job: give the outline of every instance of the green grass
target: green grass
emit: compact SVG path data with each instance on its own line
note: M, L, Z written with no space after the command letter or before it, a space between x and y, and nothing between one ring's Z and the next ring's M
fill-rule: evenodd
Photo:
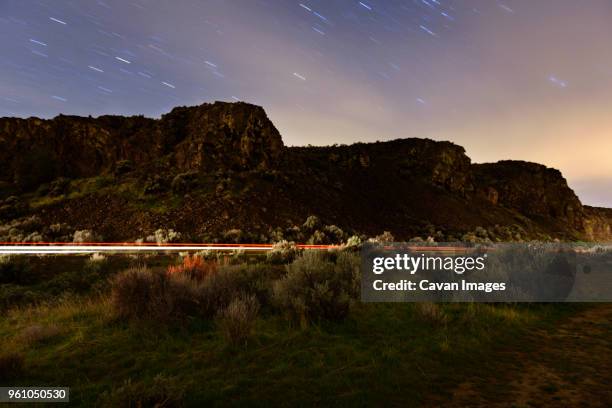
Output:
M532 333L552 330L566 317L585 307L580 305L404 304L356 303L344 321L302 324L286 320L278 306L264 304L253 335L245 346L230 346L213 318L191 317L187 323L163 325L156 321L128 322L117 318L109 298L108 277L127 267L141 264L143 260L116 255L91 269L86 257L49 257L29 260L22 268L24 282L3 285L27 290L47 303L3 309L0 319L0 370L3 357L17 356L24 361L22 370L11 375L8 385L70 386L73 404L92 407L101 398L110 406L124 406L126 394L158 401L160 396L146 394L161 389L190 406L213 405L382 405L414 405L431 403L433 395L450 401L452 389L467 378L493 396L507 391L491 380L510 367L519 368L521 363L503 350L530 351ZM282 265L264 265L260 256L248 260L257 276L271 268L281 268L264 279L278 279L285 269ZM158 256L145 259L149 267L160 269L178 260L174 257Z
M265 314L257 322L254 338L244 347L233 348L227 345L212 321L192 320L187 327L162 329L156 325L129 324L115 320L109 303L103 298L87 300L67 300L55 306L41 306L12 311L0 321L0 340L3 350L22 352L25 357L25 371L8 385L44 385L71 386L71 400L82 406L92 406L101 394L116 389L129 379L134 383L150 385L159 374L185 389L185 405L197 405L217 403L243 405L381 405L403 405L421 402L431 394L446 394L468 374L495 375L495 351L504 347L521 347L521 339L531 329L548 327L573 310L566 306L442 305L443 311L448 317L445 324L423 318L415 304L358 304L347 321L297 328L277 315ZM60 333L39 343L26 345L19 341L19 334L34 324L58 327Z
M39 195L36 192L34 193L27 194L23 197L30 202L29 203L32 208L39 208L55 204L64 201L83 197L92 194L100 192L111 191L119 188L113 184L115 180L110 176L97 176L95 177L72 180L69 183L65 193L57 196Z

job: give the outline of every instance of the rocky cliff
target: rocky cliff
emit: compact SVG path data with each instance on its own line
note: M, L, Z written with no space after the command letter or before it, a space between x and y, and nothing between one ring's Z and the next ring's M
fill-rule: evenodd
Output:
M430 236L438 240L477 239L611 239L610 228L612 217L610 211L583 206L559 171L538 164L513 161L473 165L463 148L452 143L415 138L346 146L308 147L284 147L281 137L262 108L246 103L217 103L188 108L177 108L157 120L140 117L105 116L97 118L60 116L52 120L0 118L0 216L9 230L22 228L10 223L34 216L42 226L28 236L51 235L53 228L92 229L108 240L137 239L160 229L173 229L194 240L234 240L271 241L282 236L298 240L334 241L342 230L371 236L389 230L399 239ZM305 217L315 213L323 225L305 235L299 231Z
M585 230L587 240L601 241L605 241L609 242L612 241L612 209L586 206L584 207L585 217Z
M269 167L279 158L283 145L280 135L262 108L242 103L214 103L192 108L176 108L158 120L136 117L103 116L95 119L69 116L59 116L51 120L3 118L0 123L0 181L13 184L22 190L28 190L60 177L74 178L91 177L115 169L119 163L128 163L135 168L147 168L156 162L161 161L179 171L213 171L219 169L245 170Z
M501 161L496 163L478 164L471 166L479 192L485 196L492 204L514 209L529 217L547 219L564 223L577 230L583 230L585 217L582 204L578 198L568 185L566 180L558 170L538 164L520 161Z

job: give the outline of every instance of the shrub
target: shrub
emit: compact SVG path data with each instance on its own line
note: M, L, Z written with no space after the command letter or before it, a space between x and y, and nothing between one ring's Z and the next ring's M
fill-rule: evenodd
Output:
M216 260L208 260L196 255L192 256L188 255L183 258L181 264L174 266L169 266L167 272L172 275L182 274L193 280L200 281L204 280L207 277L217 272L217 264Z
M226 242L233 243L239 243L244 242L245 238L245 235L243 231L239 229L232 229L225 231L223 234L223 238Z
M357 249L361 248L362 242L361 238L359 236L355 235L350 237L344 245L345 250L346 249Z
M146 240L148 242L154 242L158 244L163 244L175 242L179 241L182 237L180 232L175 231L172 229L157 229L153 235L147 237Z
M17 377L23 372L24 366L24 358L22 354L16 352L10 351L3 351L0 355L0 381L6 381L13 380Z
M359 294L359 258L349 253L332 253L311 251L305 253L291 264L287 266L287 275L273 284L273 297L277 306L294 320L304 325L310 321L317 321L321 319L338 320L344 319L348 314L351 305Z
M336 243L340 243L344 240L346 235L344 231L335 225L329 225L324 228L325 235L331 238L332 242Z
M75 231L73 237L73 242L76 243L88 243L95 242L99 239L98 238L94 232L90 230L78 230L80 231Z
M383 243L390 243L395 242L395 238L392 233L388 231L384 231L383 234L381 234L377 236L373 239L374 242Z
M254 294L261 298L265 301L266 296L265 289L259 286L260 282L255 274L252 267L248 265L225 265L215 274L210 276L202 282L199 291L200 300L202 308L202 313L207 317L213 317L221 310L227 307L233 299L241 294Z
M297 246L294 242L289 242L284 240L274 244L271 251L267 252L266 257L268 262L275 264L286 264L292 262L297 256L301 252Z
M310 231L314 231L315 230L321 226L321 222L319 218L314 215L312 215L308 217L307 218L303 225L303 228Z
M175 380L158 375L149 383L141 381L134 382L130 379L125 381L123 385L109 392L107 391L100 396L99 406L104 407L126 407L130 408L151 407L178 407L183 405L184 392L184 387Z
M221 332L228 342L233 345L239 345L244 344L251 335L259 310L259 303L254 295L241 295L230 302L226 308L221 310L218 314L218 325Z
M136 267L125 271L114 278L111 285L111 301L118 316L129 320L154 320L158 321L183 320L188 316L192 316L198 313L200 308L198 288L194 281L180 274L170 275L160 271L152 271L144 267Z
M328 243L328 238L324 232L317 230L316 231L315 230L309 239L308 238L307 244L312 245L319 245Z
M95 253L91 255L88 260L89 263L103 263L107 262L107 259L105 255L101 253Z
M209 249L205 250L199 251L194 254L194 256L202 258L205 260L217 260L219 252L216 250L207 250Z

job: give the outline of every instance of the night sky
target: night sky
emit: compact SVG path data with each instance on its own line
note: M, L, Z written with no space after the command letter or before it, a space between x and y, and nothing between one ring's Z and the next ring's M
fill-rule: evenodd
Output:
M561 169L585 204L612 206L612 0L504 0L363 0L268 0L105 0L0 0L0 116L52 117L60 113L84 115L116 114L158 117L175 106L207 102L241 100L263 106L289 145L346 143L422 136L464 145L469 156L476 162L516 159L535 161Z

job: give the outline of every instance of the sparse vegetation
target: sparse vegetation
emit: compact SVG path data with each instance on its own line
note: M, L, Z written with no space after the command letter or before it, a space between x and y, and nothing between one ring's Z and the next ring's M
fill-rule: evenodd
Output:
M286 264L292 262L298 255L301 252L295 243L283 240L274 244L272 250L266 253L266 255L268 262L276 264Z
M229 343L233 345L241 345L245 343L252 333L253 327L259 311L259 303L257 299L254 295L241 295L232 300L227 307L221 310L218 314L218 325L222 334Z
M274 299L280 309L295 321L303 325L323 319L336 320L341 320L347 317L350 308L357 298L359 291L358 258L347 253L306 252L287 267L287 275L275 283L273 289Z
M166 323L183 322L188 317L198 315L200 311L199 293L197 283L187 276L179 274L169 274L163 271L153 271L143 267L137 267L126 270L115 277L111 287L111 297L113 306L118 317L133 321L142 321Z
M209 276L216 273L218 264L217 264L216 260L206 260L205 258L195 255L191 256L186 254L179 265L172 265L168 267L168 273L171 275L183 275L192 280L201 282Z
M183 405L184 392L184 387L176 379L164 377L163 375L158 375L151 381L134 381L130 378L113 390L104 392L101 396L98 405L105 408L124 407L134 408L147 407L179 407Z

